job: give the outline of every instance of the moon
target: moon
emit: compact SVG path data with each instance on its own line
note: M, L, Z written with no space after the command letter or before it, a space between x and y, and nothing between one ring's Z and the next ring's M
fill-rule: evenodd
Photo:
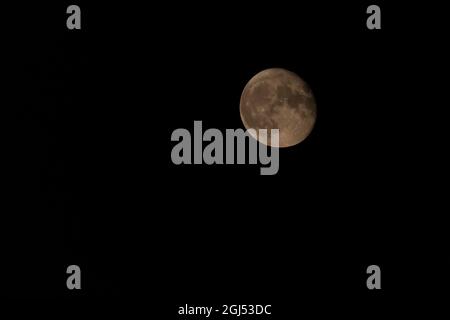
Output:
M261 129L279 129L279 147L288 147L296 145L306 139L313 129L316 120L317 112L315 99L311 90L307 83L296 74L290 71L279 68L272 68L261 71L248 81L242 93L240 103L240 113L242 121L246 129L254 129L258 132ZM254 137L261 142L270 146L271 141L269 133L267 138L267 142L261 140L261 136Z

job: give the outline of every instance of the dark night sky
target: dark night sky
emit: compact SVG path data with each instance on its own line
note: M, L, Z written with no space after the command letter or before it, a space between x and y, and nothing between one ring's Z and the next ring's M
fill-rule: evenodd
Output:
M433 85L422 62L435 63L424 56L434 39L419 26L406 23L413 10L382 3L382 31L368 31L365 26L367 4L305 4L283 1L279 2L190 4L96 6L82 2L82 30L74 33L65 29L65 4L21 12L22 24L13 40L19 52L12 57L14 109L7 111L8 151L8 207L14 208L9 215L16 240L8 250L14 258L5 263L14 294L61 296L78 295L65 290L65 265L80 264L84 273L82 295L160 295L168 305L202 301L219 304L238 299L275 304L287 315L293 308L292 302L301 299L313 308L319 298L357 301L364 307L375 301L382 307L390 306L395 296L434 289L450 262L440 251L445 235L438 230L440 191L434 189L433 177L439 175L439 127L428 130L436 105L421 94ZM318 114L316 126L310 137L297 147L280 150L280 172L275 176L259 176L259 166L175 166L170 163L171 131L180 127L192 130L194 120L202 120L204 128L240 128L239 101L243 87L254 74L268 67L282 67L295 72L308 82L317 98ZM365 268L372 263L382 266L384 290L379 294L365 290ZM26 273L38 260L36 284L30 288Z

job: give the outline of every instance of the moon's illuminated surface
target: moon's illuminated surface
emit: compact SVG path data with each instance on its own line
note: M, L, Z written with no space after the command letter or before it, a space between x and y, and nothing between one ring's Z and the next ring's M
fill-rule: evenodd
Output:
M317 111L314 97L310 88L297 74L284 69L275 68L264 70L255 75L246 85L241 96L240 107L240 112L242 121L246 129L279 129L279 147L287 147L295 145L303 141L311 132L315 124ZM270 145L270 135L266 144Z

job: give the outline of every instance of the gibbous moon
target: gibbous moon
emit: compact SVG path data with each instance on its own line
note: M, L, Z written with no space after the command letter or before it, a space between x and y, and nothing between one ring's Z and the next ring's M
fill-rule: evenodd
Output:
M264 70L255 75L246 85L241 96L240 105L240 113L242 121L246 129L279 129L279 147L288 147L293 146L303 141L311 132L315 124L317 111L314 97L310 88L299 76L294 73L284 69L276 68ZM266 144L270 146L270 135L268 135ZM257 138L260 142L264 142Z

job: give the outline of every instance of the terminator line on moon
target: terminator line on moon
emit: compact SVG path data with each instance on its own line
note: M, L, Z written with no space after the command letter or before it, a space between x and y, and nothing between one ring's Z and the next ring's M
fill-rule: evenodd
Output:
M315 124L317 112L315 100L311 90L306 82L305 82L296 74L287 70L279 68L273 68L264 70L255 75L246 85L241 96L240 105L240 113L242 121L246 129L255 129L257 133L259 129L279 129L279 147L288 147L293 146L303 141L311 132ZM270 146L271 139L269 134L266 144Z

